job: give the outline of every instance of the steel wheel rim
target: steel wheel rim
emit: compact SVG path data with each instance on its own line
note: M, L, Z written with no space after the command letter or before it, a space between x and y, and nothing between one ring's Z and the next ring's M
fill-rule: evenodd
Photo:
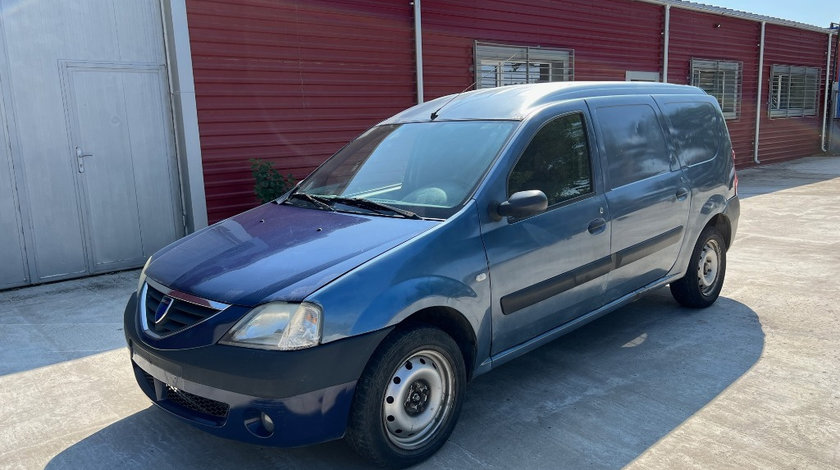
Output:
M450 415L454 404L454 374L452 365L441 353L431 350L421 350L404 359L391 375L383 397L383 425L390 443L401 449L412 450L422 447L432 438Z
M717 286L719 279L720 256L721 256L720 246L716 240L711 239L706 241L700 254L698 265L698 277L700 292L704 295L709 295Z

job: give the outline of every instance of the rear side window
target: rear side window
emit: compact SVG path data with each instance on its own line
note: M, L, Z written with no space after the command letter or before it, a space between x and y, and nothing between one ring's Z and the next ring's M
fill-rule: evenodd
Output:
M683 165L688 166L710 160L716 156L718 152L720 129L720 125L716 110L711 104L699 102L689 103L667 103L662 106L667 118L670 133L677 148L678 156Z
M521 191L539 189L547 195L549 206L593 192L589 152L586 136L586 131L582 114L577 113L558 117L541 128L531 141L510 175L508 187L508 195Z
M657 116L652 107L646 104L609 106L598 108L597 113L607 157L608 167L607 172L611 188L615 188L662 173L670 171L670 157Z

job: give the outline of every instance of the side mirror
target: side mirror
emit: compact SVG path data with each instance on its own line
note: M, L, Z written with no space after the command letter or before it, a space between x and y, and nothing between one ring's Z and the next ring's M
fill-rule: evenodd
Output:
M513 193L508 200L498 205L496 209L497 214L502 217L526 218L540 213L546 210L548 205L547 196L540 190L529 190Z

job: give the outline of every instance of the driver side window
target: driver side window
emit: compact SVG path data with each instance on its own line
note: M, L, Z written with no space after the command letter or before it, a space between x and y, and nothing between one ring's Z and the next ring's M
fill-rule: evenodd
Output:
M590 159L586 136L586 130L582 114L576 113L556 118L545 125L538 131L511 172L508 183L508 196L519 191L539 189L546 194L550 206L593 192Z

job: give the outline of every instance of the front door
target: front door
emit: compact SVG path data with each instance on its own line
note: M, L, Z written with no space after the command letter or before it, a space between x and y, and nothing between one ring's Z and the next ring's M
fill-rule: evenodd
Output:
M581 109L548 118L535 133L507 178L507 196L519 191L538 189L545 193L549 202L548 211L522 220L511 219L486 223L482 229L489 265L492 290L493 328L493 355L541 334L601 305L601 298L605 285L605 275L610 269L609 249L610 227L604 196L597 190L597 166L590 153L586 115Z

